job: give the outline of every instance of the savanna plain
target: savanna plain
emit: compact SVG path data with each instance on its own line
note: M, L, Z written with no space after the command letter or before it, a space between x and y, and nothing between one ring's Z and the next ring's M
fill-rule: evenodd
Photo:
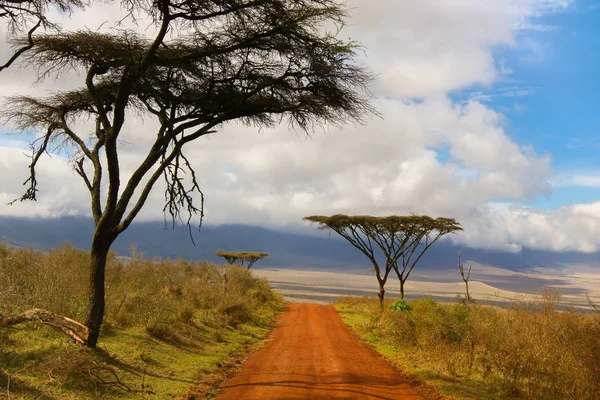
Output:
M285 271L264 269L254 271L226 265L147 259L135 252L126 261L112 254L107 263L107 312L99 347L94 350L73 343L67 336L36 320L24 324L5 326L0 329L0 399L165 399L195 399L225 396L238 388L265 386L252 381L265 375L282 377L303 364L321 371L316 380L281 388L283 380L269 380L266 393L294 393L301 398L303 391L312 391L312 398L332 398L341 393L348 398L371 398L358 390L364 379L382 375L382 381L402 380L380 398L517 399L600 399L600 316L591 306L585 309L561 300L559 290L548 290L538 295L491 301L474 289L475 296L442 299L416 293L419 283L407 301L390 297L382 306L375 296L343 296L343 290L330 289L339 295L321 309L301 308L291 302L327 303L326 290L314 291L319 275L325 288L347 283L349 294L358 290L349 283L365 282L366 277L305 271L313 286L299 278L298 286L304 285L304 290L284 286ZM86 309L86 290L89 253L66 246L46 252L0 246L0 314L3 320L35 307L81 321ZM296 336L325 335L338 332L317 352L313 343L309 354L297 354L281 369L263 372L251 363L254 356L266 367L269 357L281 364L287 346L291 352ZM338 360L364 350L365 364L351 375ZM387 366L368 371L372 347L385 358ZM339 317L348 326L344 330L336 326ZM239 386L234 382L247 376L250 380ZM388 367L394 372L393 378L384 378ZM264 276L269 276L278 290L273 289ZM252 373L244 372L248 357ZM401 397L406 389L416 397ZM312 324L310 314L316 314L317 325ZM287 271L290 278L299 272Z

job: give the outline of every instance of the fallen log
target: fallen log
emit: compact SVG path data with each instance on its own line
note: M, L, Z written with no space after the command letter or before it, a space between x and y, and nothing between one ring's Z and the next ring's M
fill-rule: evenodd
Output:
M84 325L67 317L61 316L42 309L34 308L15 316L7 317L0 315L0 328L10 326L16 325L27 322L38 321L68 335L80 344L85 344L87 341L89 333L89 329Z

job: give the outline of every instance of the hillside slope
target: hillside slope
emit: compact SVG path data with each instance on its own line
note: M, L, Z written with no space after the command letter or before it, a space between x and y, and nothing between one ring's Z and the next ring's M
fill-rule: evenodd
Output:
M267 252L270 256L256 264L258 268L268 266L314 269L364 269L369 267L368 262L360 252L334 234L311 230L309 235L245 225L203 225L200 231L194 230L195 245L191 242L187 230L179 228L174 230L166 229L162 221L136 222L118 239L113 248L120 255L127 256L134 244L138 250L151 257L175 258L180 257L191 260L222 261L213 254L218 249L237 251L244 250ZM537 267L557 267L573 264L600 265L600 253L587 254L570 252L560 253L525 249L518 254L492 250L472 249L454 245L448 240L435 245L422 260L420 264L421 269L447 269L456 267L456 256L459 250L464 249L466 259L482 264L513 270L527 270ZM64 217L53 219L32 219L8 217L0 217L0 238L5 237L9 243L21 246L32 246L39 249L55 248L66 242L80 248L88 248L91 240L93 224L91 219L80 217Z

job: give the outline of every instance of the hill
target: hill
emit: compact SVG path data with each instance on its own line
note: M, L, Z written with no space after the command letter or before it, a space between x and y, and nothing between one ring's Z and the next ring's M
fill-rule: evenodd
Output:
M195 260L222 261L213 254L218 249L235 251L244 250L266 252L271 255L260 262L257 266L312 269L364 269L370 267L363 255L344 240L325 232L311 231L311 235L284 231L255 226L233 224L225 225L203 225L200 231L194 231L195 245L191 242L187 230L179 228L174 230L166 229L161 221L135 222L117 241L113 248L119 255L126 256L130 254L130 247L134 246L149 257L176 258ZM535 267L558 267L571 264L600 264L600 253L587 254L570 252L562 253L525 249L519 253L512 253L481 249L472 249L454 245L449 241L443 241L432 248L422 261L421 268L438 269L455 268L457 251L464 248L466 258L479 263L512 270L529 270ZM80 217L64 217L52 219L34 219L10 217L0 217L0 238L5 237L10 244L41 249L55 248L66 242L83 249L90 247L93 224L92 219Z

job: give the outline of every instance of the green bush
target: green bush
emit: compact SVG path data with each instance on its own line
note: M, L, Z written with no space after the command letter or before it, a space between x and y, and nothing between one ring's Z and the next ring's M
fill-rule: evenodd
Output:
M412 307L405 300L401 299L399 299L390 305L389 309L393 311L401 312L408 311L412 310Z

